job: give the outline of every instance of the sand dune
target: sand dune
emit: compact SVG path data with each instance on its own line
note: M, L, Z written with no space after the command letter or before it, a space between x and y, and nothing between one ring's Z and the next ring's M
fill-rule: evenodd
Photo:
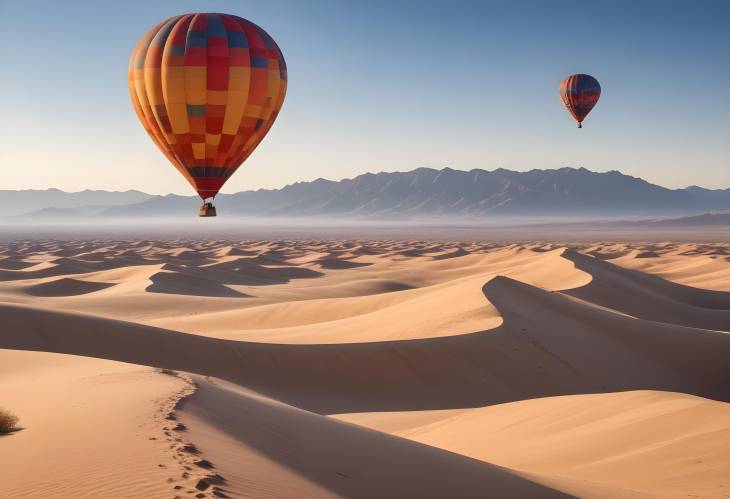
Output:
M680 285L643 273L618 267L606 261L588 257L573 251L568 251L563 255L575 264L577 268L589 273L594 277L588 285L571 290L567 294L637 317L657 321L709 329L730 331L730 292L706 290Z
M231 489L244 489L253 497L445 497L569 497L556 491L524 479L496 466L456 454L345 423L286 405L231 386L198 378L199 389L184 405L181 420L192 429L190 436L212 461Z
M647 258L637 258L639 252L633 252L610 261L624 267L656 275L664 279L691 286L720 291L730 291L730 258L723 253L717 253L713 251L697 254L684 254L680 249L661 254L654 252L654 256Z
M489 331L448 337L380 342L309 345L250 343L211 338L87 316L46 311L15 305L0 305L0 314L12 333L0 337L0 347L70 353L194 372L236 382L276 399L320 413L363 412L377 410L417 410L480 406L542 396L633 389L650 389L680 391L722 400L730 400L730 365L726 361L730 352L730 338L728 334L640 320L611 313L501 276L490 281L483 290L504 318L504 324Z
M174 484L184 483L180 475L182 471L169 452L163 431L163 410L185 385L179 378L161 375L149 368L89 358L34 352L17 352L0 350L0 391L3 407L11 407L20 417L24 430L0 438L0 488L2 497L51 498L94 497L166 497Z
M177 319L158 320L153 323L179 330L201 333L211 336L267 342L288 343L352 343L360 341L378 341L453 335L490 328L501 322L497 313L478 293L484 278L462 278L457 282L410 290L408 284L381 280L360 281L370 289L361 289L361 296L303 300L272 304L225 312L215 312ZM413 318L405 328L397 319L405 316Z
M589 481L588 491L599 485L611 488L613 494L618 494L620 488L663 497L721 497L727 486L727 471L730 466L730 405L679 393L643 391L542 398L480 408L439 411L347 414L337 418L481 460L520 470L533 478L552 476L551 484L579 496L587 491L575 487L576 481Z
M314 285L301 289L302 294L296 294L297 289L288 288L287 301L224 312L217 312L157 319L147 323L189 332L227 338L280 343L328 343L378 341L446 336L490 329L500 323L499 316L479 291L484 282L499 274L508 275L550 289L562 289L590 281L589 274L573 270L571 263L560 257L560 251L538 255L526 250L509 249L495 254L478 255L441 262L433 261L419 262L421 275L420 280L409 279L401 281L379 278L402 275L414 267L413 262L401 262L395 265L392 261L373 263L371 269L361 269L362 277L355 277L344 283L333 276ZM405 327L398 319L404 316L411 318ZM261 290L249 291L261 296Z
M6 492L26 497L131 496L271 497L513 497L572 496L589 497L720 496L730 488L730 417L730 301L725 244L595 242L566 247L553 243L503 244L472 242L299 240L295 241L45 241L0 243L0 303L0 402L20 415L26 430L0 439L0 456L48 454L48 470L42 478L22 460L13 460ZM166 421L171 402L190 386L180 378L159 374L150 366L193 374L198 387ZM69 432L53 434L55 412ZM75 449L66 460L55 459L70 447ZM93 422L111 410L101 426Z

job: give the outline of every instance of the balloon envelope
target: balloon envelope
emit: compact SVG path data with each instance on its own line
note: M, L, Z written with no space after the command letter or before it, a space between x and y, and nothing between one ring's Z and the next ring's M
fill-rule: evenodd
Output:
M271 127L283 103L287 85L287 71L283 55L274 40L262 29L249 21L233 15L210 13L196 13L172 17L156 25L140 39L132 54L128 75L129 91L136 114L155 144L196 190L203 199L215 196L221 187L258 145Z
M584 74L574 74L564 79L561 83L559 89L559 94L564 104L568 110L578 122L580 128L582 122L598 101L601 93L601 88L599 83L594 77Z

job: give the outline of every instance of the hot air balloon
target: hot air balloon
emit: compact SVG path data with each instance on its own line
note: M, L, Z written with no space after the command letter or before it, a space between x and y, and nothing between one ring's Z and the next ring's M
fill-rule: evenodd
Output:
M585 74L574 74L564 79L561 83L559 89L559 94L566 108L577 121L579 128L582 128L582 122L598 101L601 93L601 88L599 82L592 76Z
M155 144L204 200L200 216L216 216L212 200L226 181L250 155L270 129L284 101L287 85L287 68L282 54L276 43L262 28L247 20L233 15L213 13L194 13L172 17L157 24L140 39L131 56L128 75L129 91L136 114Z

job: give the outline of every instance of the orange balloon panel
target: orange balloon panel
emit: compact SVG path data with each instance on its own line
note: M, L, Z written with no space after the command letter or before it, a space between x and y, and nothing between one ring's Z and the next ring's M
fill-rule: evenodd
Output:
M283 55L274 40L260 27L242 18L227 14L197 13L172 17L153 27L138 43L131 57L128 76L130 96L137 116L154 142L204 199L214 197L222 186L259 144L274 122L284 101L287 84L287 71Z

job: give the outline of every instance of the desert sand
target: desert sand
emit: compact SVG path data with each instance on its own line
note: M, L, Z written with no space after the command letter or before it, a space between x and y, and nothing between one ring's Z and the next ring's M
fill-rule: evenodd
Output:
M0 242L0 407L19 415L22 430L0 436L0 497L477 497L730 497L730 245L724 243L654 242L507 243L388 240L93 240L30 239Z

